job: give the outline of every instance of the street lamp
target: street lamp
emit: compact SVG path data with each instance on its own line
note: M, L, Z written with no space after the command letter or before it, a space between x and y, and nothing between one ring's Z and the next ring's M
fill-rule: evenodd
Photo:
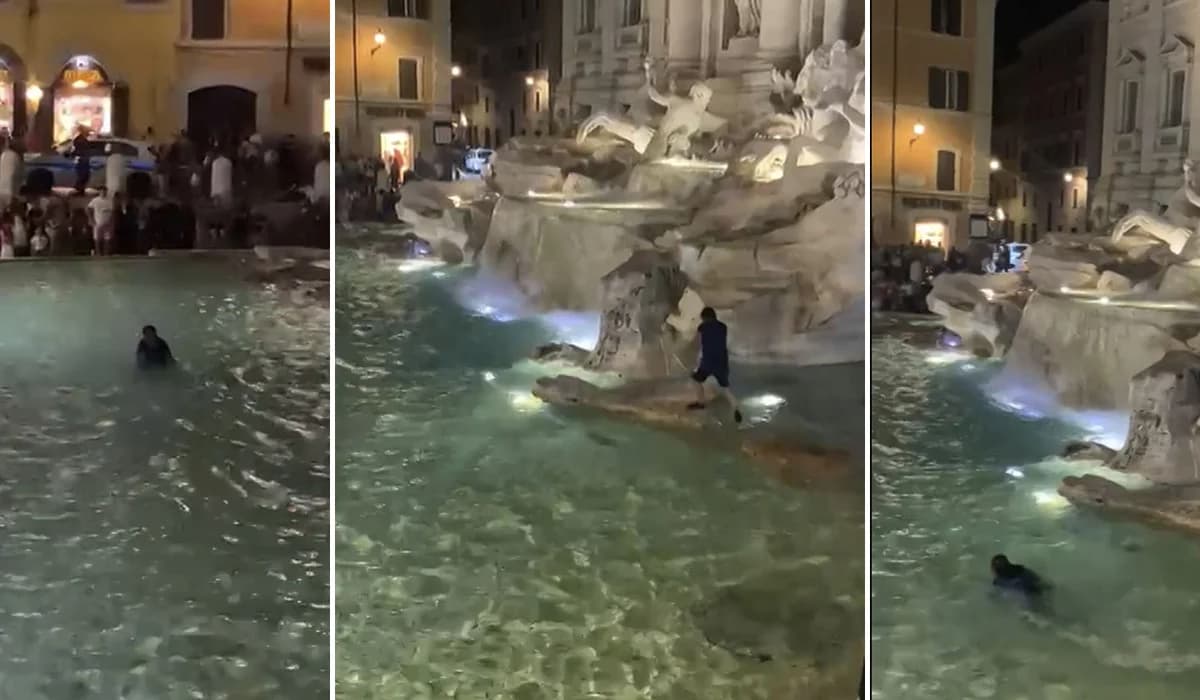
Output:
M386 42L386 36L381 29L377 29L377 32L375 33L373 38L376 45L370 52L372 56L381 49Z
M926 128L924 124L920 122L914 123L913 130L914 135L910 142L910 148L925 134Z
M530 87L534 86L535 80L533 76L529 75L525 77L525 84Z
M462 75L462 68L458 65L452 65L450 73L452 77L457 78Z
M1001 164L999 160L993 158L990 162L989 166L991 171L994 172L1001 170Z
M1065 183L1070 183L1074 181L1074 175L1068 172L1064 174L1063 178Z

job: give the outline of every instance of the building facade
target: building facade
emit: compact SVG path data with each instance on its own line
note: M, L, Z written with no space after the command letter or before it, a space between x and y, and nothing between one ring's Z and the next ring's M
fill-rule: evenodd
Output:
M1092 0L1085 3L1021 41L1019 59L996 72L992 155L995 160L991 191L996 217L1008 239L1033 243L1045 232L1085 233L1094 229L1089 202L1101 173L1104 132L1105 77L1109 4Z
M1112 0L1109 4L1109 15L1102 169L1092 197L1092 217L1104 225L1137 208L1158 214L1183 183L1182 164L1187 159L1200 159L1200 140L1191 133L1191 118L1200 113L1200 85L1196 73L1195 43L1200 39L1200 0Z
M923 241L945 247L966 245L971 237L986 238L988 231L995 10L997 0L876 0L871 9L872 171L872 239L875 244L894 245Z
M552 111L552 91L561 79L562 16L563 0L514 0L504 4L483 0L453 0L453 55L458 74L453 78L453 110L459 120L461 141L469 145L497 147L513 136L556 134L562 124Z
M749 118L768 109L772 67L796 71L812 49L841 39L858 46L864 34L865 13L863 0L618 0L564 0L562 19L562 76L554 97L555 115L573 123L596 111L647 117L649 104L645 94L645 60L659 76L671 75L681 90L695 80L705 80L715 93L709 110L727 119Z
M451 6L449 0L336 0L336 117L338 152L366 156L378 156L397 165L401 173L412 167L418 156L434 162L437 146L453 141L455 124L451 108L451 77L450 34Z
M142 138L152 130L160 137L190 125L202 139L220 132L236 138L251 133L320 135L329 91L328 4L323 0L12 0L0 3L0 126L25 137L31 148L43 148L72 135L80 125L98 133Z

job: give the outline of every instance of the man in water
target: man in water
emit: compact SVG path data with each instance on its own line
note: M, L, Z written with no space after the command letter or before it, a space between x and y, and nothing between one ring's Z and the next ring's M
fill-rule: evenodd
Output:
M1015 592L1023 595L1027 602L1034 604L1040 603L1043 599L1044 594L1050 590L1051 586L1032 570L1022 565L1011 563L1004 554L997 554L991 560L991 568L993 575L993 585L1002 590Z
M700 410L705 408L705 397L704 384L710 376L716 380L720 388L720 392L727 400L733 409L734 422L740 423L742 419L736 398L729 387L729 367L727 343L727 326L718 320L714 309L706 306L701 313L701 323L698 330L700 338L701 348L700 357L697 370L693 373L692 378L697 384L698 401L688 405L690 410Z
M174 364L174 359L169 346L165 340L158 336L156 329L153 325L146 325L142 331L142 336L137 347L136 354L138 367L143 369L152 368L165 368Z

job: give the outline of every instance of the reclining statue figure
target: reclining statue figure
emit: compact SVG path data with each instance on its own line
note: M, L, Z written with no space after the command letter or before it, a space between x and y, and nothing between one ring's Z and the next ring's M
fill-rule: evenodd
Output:
M1167 244L1172 253L1184 257L1190 266L1200 266L1200 172L1195 161L1189 160L1184 162L1184 185L1170 200L1165 212L1160 216L1137 210L1123 217L1115 226L1111 235L1112 242L1117 243L1128 233L1138 230Z
M714 133L725 125L726 121L707 112L707 107L712 97L712 90L705 83L697 83L690 88L688 97L681 97L673 94L663 95L653 87L649 60L644 65L648 95L652 101L667 108L656 129L602 112L587 118L579 127L576 138L579 143L583 143L591 133L598 129L602 129L620 138L630 142L638 153L647 159L655 159L667 156L686 156L690 154L692 137L700 133Z

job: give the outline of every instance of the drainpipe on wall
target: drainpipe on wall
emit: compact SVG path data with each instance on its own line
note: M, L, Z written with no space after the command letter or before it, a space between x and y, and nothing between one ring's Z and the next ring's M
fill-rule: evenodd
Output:
M293 46L293 33L294 29L293 22L294 0L287 0L287 30L286 39L287 43L285 55L285 82L284 97L283 101L285 106L290 104L291 88L291 77Z

